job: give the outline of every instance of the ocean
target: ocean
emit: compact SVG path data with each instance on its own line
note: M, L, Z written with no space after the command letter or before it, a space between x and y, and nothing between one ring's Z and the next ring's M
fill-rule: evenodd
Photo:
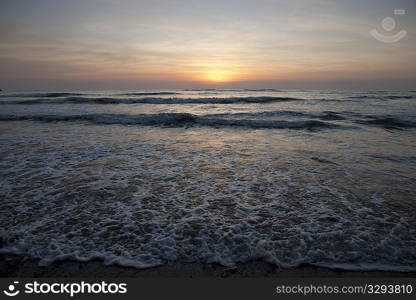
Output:
M219 90L173 90L18 92L0 93L0 234L4 242L0 252L20 254L40 259L41 264L67 259L85 261L98 258L106 263L143 268L174 262L219 263L228 266L254 260L263 260L283 268L310 265L351 270L416 271L416 91L338 91L253 89Z

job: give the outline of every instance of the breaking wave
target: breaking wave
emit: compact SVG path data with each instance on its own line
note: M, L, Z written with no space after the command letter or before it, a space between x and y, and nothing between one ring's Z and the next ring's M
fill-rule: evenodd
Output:
M280 120L263 120L241 119L231 119L217 118L210 116L201 116L185 113L162 113L158 114L140 114L136 115L116 114L96 114L74 115L52 115L0 116L0 121L29 121L52 122L66 122L85 121L96 124L110 124L131 125L154 126L170 126L174 127L191 126L199 125L199 126L222 127L237 127L257 129L319 129L340 128L341 126L336 124L314 120L298 120L294 121Z

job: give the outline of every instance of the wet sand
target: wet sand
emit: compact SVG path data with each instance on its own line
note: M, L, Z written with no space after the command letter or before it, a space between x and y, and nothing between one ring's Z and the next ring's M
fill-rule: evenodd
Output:
M365 271L347 271L339 269L329 269L307 265L291 269L281 269L271 264L261 261L255 261L239 264L235 269L217 264L189 263L170 263L157 267L145 269L138 269L130 267L114 266L105 266L102 261L97 260L86 262L70 261L68 260L55 262L47 266L39 266L37 259L22 256L8 255L6 256L2 255L0 262L0 277L105 277L109 278L132 277L184 277L188 278L195 277L375 277L379 278L384 277L416 277L416 272Z

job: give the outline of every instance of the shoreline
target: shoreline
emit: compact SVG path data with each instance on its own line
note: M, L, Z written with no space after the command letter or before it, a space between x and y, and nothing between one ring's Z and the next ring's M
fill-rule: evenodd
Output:
M5 255L0 261L0 277L100 277L104 278L143 277L163 278L176 277L188 278L199 277L226 278L238 277L243 278L268 277L284 278L295 277L305 277L309 278L318 277L347 278L345 277L374 277L378 278L389 277L405 277L416 278L416 272L376 271L351 271L339 269L332 269L308 265L304 265L294 268L282 269L264 261L252 261L238 264L235 268L225 266L215 263L184 263L174 262L150 268L142 269L112 265L107 266L100 260L93 260L86 262L67 260L58 261L46 266L38 266L39 259L24 256L14 255Z

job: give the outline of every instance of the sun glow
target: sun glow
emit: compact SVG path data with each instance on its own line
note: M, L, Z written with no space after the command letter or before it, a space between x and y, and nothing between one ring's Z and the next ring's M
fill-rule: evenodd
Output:
M224 70L209 70L204 73L202 77L203 80L211 82L216 83L231 81L232 79L232 74L230 71Z

